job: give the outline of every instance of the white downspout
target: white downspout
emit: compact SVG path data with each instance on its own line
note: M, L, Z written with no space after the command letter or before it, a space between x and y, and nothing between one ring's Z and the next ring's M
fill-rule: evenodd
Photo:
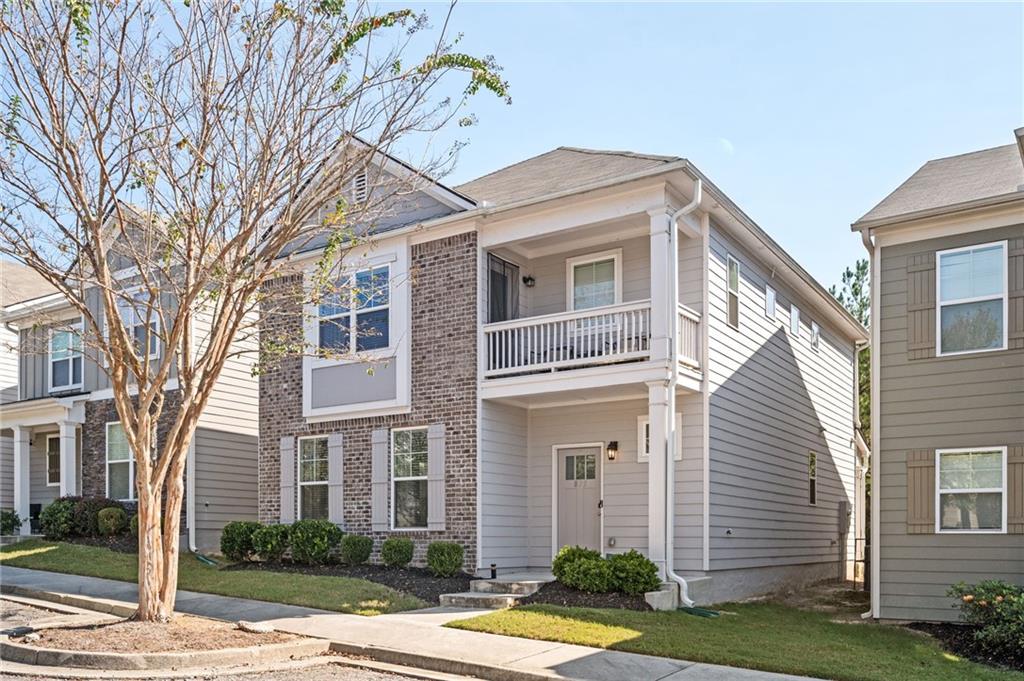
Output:
M190 552L194 553L198 553L195 540L196 535L195 526L196 501L195 498L195 441L196 437L194 433L188 447L186 462L186 519L188 531L188 547Z
M675 290L672 298L678 303L670 311L671 317L669 325L671 354L671 378L670 385L672 410L668 417L671 425L665 468L666 493L665 500L666 510L665 568L667 578L679 585L680 592L680 601L684 607L693 607L694 601L689 597L687 581L674 571L674 506L675 450L678 439L676 431L675 394L678 381L678 343L679 323L678 300L679 279L678 274L679 250L679 236L677 225L679 219L697 209L702 199L702 180L697 178L694 183L693 198L690 203L674 212L670 217L669 225L673 248L670 281ZM702 369L707 372L707 366Z
M861 235L863 243L870 256L870 313L872 317L870 327L870 346L872 350L870 359L871 439L870 470L872 479L870 540L871 550L871 610L864 615L876 618L880 618L880 503L879 484L880 410L880 357L878 352L880 335L880 291L878 279L881 254L867 230L862 230Z

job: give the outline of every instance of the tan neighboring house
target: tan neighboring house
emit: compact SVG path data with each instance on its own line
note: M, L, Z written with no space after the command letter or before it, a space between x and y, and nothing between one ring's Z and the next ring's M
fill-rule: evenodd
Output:
M872 615L885 619L952 620L957 616L945 591L954 583L998 578L1024 585L1024 129L1017 130L1014 144L929 161L852 227L860 232L871 255L872 329L872 479Z

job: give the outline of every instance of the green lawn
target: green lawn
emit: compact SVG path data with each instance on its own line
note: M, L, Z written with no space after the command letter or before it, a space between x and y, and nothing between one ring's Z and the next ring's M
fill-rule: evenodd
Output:
M293 605L312 607L362 615L374 615L427 607L426 603L415 597L366 580L343 577L257 571L229 571L202 564L192 554L182 554L179 564L179 589ZM137 556L92 546L37 540L30 540L0 548L0 564L11 566L98 577L131 582L137 581Z
M679 612L643 612L532 605L453 622L446 625L453 628L600 647L610 649L784 673L850 681L1024 681L1024 674L1000 671L960 659L943 651L932 639L898 627L865 623L841 623L832 621L827 614L802 610L775 603L749 603L718 606L727 613L716 619L706 619Z

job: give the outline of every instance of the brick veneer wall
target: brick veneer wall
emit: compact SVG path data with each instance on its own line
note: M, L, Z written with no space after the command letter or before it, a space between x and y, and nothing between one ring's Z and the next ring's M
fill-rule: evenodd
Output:
M411 246L410 263L411 311L411 413L307 424L302 416L302 358L293 355L264 368L260 377L260 430L259 501L261 522L275 522L279 517L279 451L280 437L342 433L344 437L344 530L375 538L374 561L381 541L392 533L371 531L371 432L375 429L444 423L446 428L446 530L393 533L413 539L416 545L415 561L421 562L428 542L443 539L464 545L467 570L476 566L476 409L477 241L475 231ZM294 338L302 330L301 277L293 276L269 284L260 333L263 338Z

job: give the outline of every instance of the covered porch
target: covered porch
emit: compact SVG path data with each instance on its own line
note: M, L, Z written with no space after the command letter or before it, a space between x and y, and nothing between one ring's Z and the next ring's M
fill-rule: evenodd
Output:
M43 508L58 497L81 494L81 426L84 421L86 396L35 399L5 404L0 412L0 433L3 437L2 461L0 468L10 472L10 484L4 491L4 506L15 510L22 521L20 535L39 534L39 514Z

